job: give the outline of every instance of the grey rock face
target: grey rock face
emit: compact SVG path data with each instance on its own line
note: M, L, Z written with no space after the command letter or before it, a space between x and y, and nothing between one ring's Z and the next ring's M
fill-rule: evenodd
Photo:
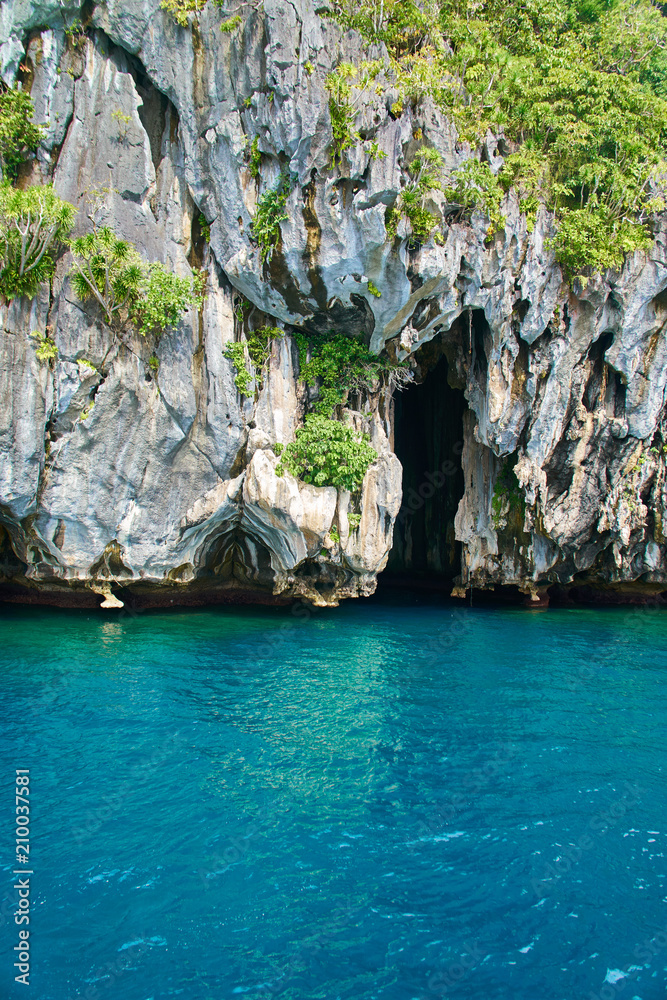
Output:
M155 344L132 334L121 344L93 306L80 304L69 285L67 255L61 257L51 291L0 309L0 518L14 555L0 564L7 588L19 584L61 596L135 589L137 593L257 592L326 603L371 592L387 561L401 498L401 467L392 450L391 390L384 387L347 416L370 434L378 456L362 484L360 525L351 531L348 516L355 501L342 491L312 487L277 473L273 444L292 442L307 405L291 331L364 333L372 347L421 364L433 342L445 351L468 404L463 426L464 491L454 525L463 551L457 588L511 584L533 594L552 583L590 582L613 587L637 582L645 590L665 590L665 395L667 380L667 222L657 219L655 246L628 259L624 268L570 289L549 252L550 218L543 212L531 233L512 193L505 200L506 228L489 242L485 217L444 226L445 242L409 249L405 220L389 241L384 216L402 191L419 134L442 154L447 173L481 152L497 171L503 160L493 135L477 153L458 141L454 129L431 103L393 118L391 88L366 94L356 123L365 139L333 167L326 76L340 61L370 58L359 37L319 18L307 0L269 0L232 33L219 32L220 11L208 3L194 26L181 28L152 0L112 0L95 7L81 39L66 38L63 8L56 0L6 0L0 12L0 73L11 84L26 59L33 71L31 94L46 136L32 169L32 181L53 182L58 194L78 206L77 232L86 231L90 214L181 275L203 265L207 276L205 304ZM287 326L288 335L272 343L270 362L248 399L238 394L225 346L243 336L236 311L243 297L270 323ZM263 264L250 227L258 200L283 174L292 184L278 248ZM30 333L49 329L57 343L55 366L38 362ZM255 138L262 156L258 183L250 173L248 155ZM201 238L200 214L210 226L210 245ZM161 364L156 377L147 362L154 350Z

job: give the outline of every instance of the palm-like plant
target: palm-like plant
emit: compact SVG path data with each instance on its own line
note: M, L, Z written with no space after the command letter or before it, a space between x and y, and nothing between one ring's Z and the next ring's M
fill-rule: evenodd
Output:
M73 205L60 199L54 192L52 186L33 186L25 190L17 190L5 184L0 186L0 291L8 300L21 295L34 296L40 284L51 277L54 267L54 256L58 248L66 239L72 227L76 211Z
M70 278L76 295L83 301L92 298L96 299L103 311L107 322L111 325L122 320L124 311L129 311L138 299L144 274L143 262L136 250L130 243L121 239L108 227L102 227L72 241L70 248L72 252L74 272Z

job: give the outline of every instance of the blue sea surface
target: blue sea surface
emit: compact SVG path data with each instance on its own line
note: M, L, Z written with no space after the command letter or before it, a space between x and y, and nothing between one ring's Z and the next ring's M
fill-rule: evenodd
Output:
M473 607L403 593L325 610L233 608L107 613L0 606L0 696L1 996L43 1000L236 1000L432 1000L437 997L507 1000L665 1000L667 976L667 614L665 610ZM15 982L14 773L30 768L31 809L30 988Z

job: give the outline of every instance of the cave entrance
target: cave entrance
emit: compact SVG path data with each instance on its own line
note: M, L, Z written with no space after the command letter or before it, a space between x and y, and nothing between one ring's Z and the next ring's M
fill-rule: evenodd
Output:
M455 540L454 519L464 491L464 480L461 462L463 443L463 415L467 408L463 390L456 383L441 344L430 342L417 353L419 382L397 393L394 400L394 450L403 467L403 502L394 530L394 540L386 571L386 583L396 582L401 578L406 582L438 578L447 584L461 572L461 543Z

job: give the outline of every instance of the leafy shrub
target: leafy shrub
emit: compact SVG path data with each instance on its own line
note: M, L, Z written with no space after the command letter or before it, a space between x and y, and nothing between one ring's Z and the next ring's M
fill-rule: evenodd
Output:
M377 454L368 442L368 436L358 433L351 427L318 414L308 414L303 427L296 431L296 441L285 446L276 471L279 476L287 472L304 482L317 486L331 486L353 492L359 490L369 466L377 458Z
M359 341L340 335L312 337L308 339L298 332L295 337L299 351L300 378L309 386L319 385L319 398L312 409L320 415L330 417L337 406L343 403L348 393L355 390L371 390L383 372L398 380L404 380L409 374L407 363L394 364L372 353Z
M436 0L435 6L421 8L410 0L379 5L373 0L333 0L331 15L344 26L358 28L370 41L386 43L402 100L415 103L428 94L456 124L460 138L476 143L501 126L513 149L499 180L503 186L515 185L532 224L539 204L554 212L563 235L553 244L558 258L569 271L600 270L649 241L649 217L665 204L660 190L667 139L667 21L661 15L661 6L648 0L518 0ZM468 186L469 199L492 206L496 194L477 183ZM567 213L579 213L582 222L577 226ZM589 234L585 240L574 240L583 231Z
M240 393L247 396L252 383L253 375L246 365L245 354L246 349L255 371L255 379L260 385L263 378L263 372L270 355L270 342L275 338L284 336L284 331L276 327L263 326L248 334L245 345L239 342L229 344L225 350L224 355L231 360L236 370L235 385ZM244 318L242 313L240 321Z
M260 261L269 262L280 238L280 223L288 219L288 215L284 209L289 192L285 176L283 176L275 189L268 191L259 198L251 226L252 233L260 248Z
M30 336L36 340L36 357L41 361L51 362L57 358L58 352L55 342L52 337L47 334L43 334L38 331L33 331Z
M284 336L284 331L277 327L270 327L265 325L251 332L247 337L247 345L250 358L261 379L261 371L269 360L271 341Z
M504 227L505 219L501 211L501 204L504 192L499 180L492 172L488 163L482 163L475 159L470 159L460 168L452 174L452 179L455 183L445 190L445 196L450 200L459 204L464 211L476 208L484 212L491 222L486 233L489 237Z
M387 153L381 149L377 141L371 141L369 150L368 150L370 158L380 160L387 158Z
M202 299L202 283L198 276L182 277L168 271L160 262L142 263L142 278L137 299L133 301L130 312L130 319L142 336L153 333L158 339L166 329L177 326L182 315L191 307L200 307Z
M260 170L262 155L258 145L258 137L256 136L251 143L249 154L249 171L254 180L259 180L260 176Z
M131 115L124 114L121 109L116 109L111 114L112 119L116 122L119 142L124 142L128 133L128 128L132 120Z
M189 18L193 14L196 16L204 5L197 0L161 0L160 7L172 16L177 23L183 27L187 27Z
M412 245L426 242L433 232L438 222L437 218L425 208L425 201L430 193L441 188L440 174L443 164L442 156L433 148L420 147L408 168L411 178L398 200L396 205L388 209L385 215L385 226L388 238L393 239L396 235L397 228L401 215L405 215L409 220L412 231L411 241Z
M331 159L332 166L341 158L346 149L350 148L360 141L361 137L355 127L357 108L364 97L367 89L382 69L382 63L376 62L363 62L359 68L349 63L341 63L327 78L325 86L330 95L329 106L333 137Z
M167 327L175 326L187 308L200 305L202 296L201 282L194 277L182 278L167 271L162 264L145 262L131 243L118 238L110 228L103 227L71 242L74 272L71 279L75 293L84 301L93 297L99 304L109 325L121 325L125 322L131 322L143 336L152 333L159 337Z
M224 33L231 33L242 23L242 19L240 15L236 14L224 20L220 25L220 30Z
M0 163L4 180L15 180L20 165L28 154L36 151L43 135L43 128L33 122L34 106L29 94L17 89L3 88L0 92Z
M207 0L161 0L160 7L171 15L177 23L186 28L192 15L195 21L206 4ZM242 18L237 9L232 12L226 10L228 0L214 0L216 7L223 9L228 16L220 23L220 30L224 33L232 33L242 22ZM242 0L237 4L237 8L246 8L257 9L261 4L261 0Z
M246 365L245 345L241 342L234 342L227 345L224 352L224 356L230 360L235 369L235 385L239 393L248 397L252 381L252 375Z
M597 206L584 212L567 210L561 210L557 235L546 243L553 249L568 278L579 274L594 260L596 269L621 269L627 252L650 249L653 240L644 226L637 222L612 219L604 207Z
M211 236L210 225L206 220L205 216L201 212L198 217L198 221L200 230L203 237L206 243L210 243Z
M34 296L40 284L50 279L54 269L54 255L71 231L76 211L74 207L56 196L51 186L33 186L25 190L17 190L4 183L0 188L0 291L8 300L21 295Z
M368 290L375 298L380 298L382 294L376 285L370 280L368 282Z
M86 36L83 24L79 18L75 18L70 24L64 27L64 31L68 44L75 50L79 49L83 46Z

